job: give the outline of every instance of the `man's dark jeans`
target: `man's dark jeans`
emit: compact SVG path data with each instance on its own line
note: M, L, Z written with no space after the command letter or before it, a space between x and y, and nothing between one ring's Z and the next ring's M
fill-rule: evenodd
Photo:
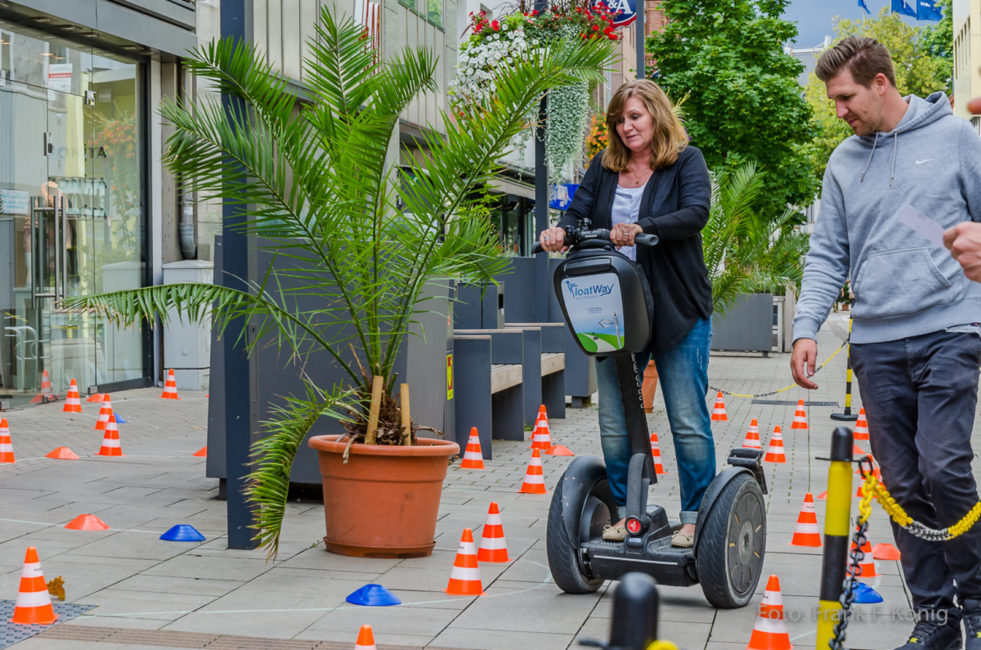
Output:
M971 466L973 455L971 445L981 361L981 338L975 333L958 333L942 331L899 340L851 346L851 358L869 424L871 451L881 466L884 485L911 517L932 529L955 525L979 500ZM929 543L914 536L892 522L894 537L902 555L902 566L917 612L943 610L954 607L955 585L959 600L981 598L981 522L955 540Z

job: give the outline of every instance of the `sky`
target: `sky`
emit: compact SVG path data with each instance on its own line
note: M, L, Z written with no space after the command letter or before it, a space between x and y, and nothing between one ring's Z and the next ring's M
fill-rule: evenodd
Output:
M865 13L856 0L790 0L785 13L785 18L797 22L799 35L795 44L797 48L812 47L823 43L824 35L833 36L833 17L838 16L849 19L855 19L863 17ZM889 0L867 0L867 4L874 16L881 8L890 4ZM922 26L930 25L935 23L924 21L920 22L907 18L908 22ZM914 7L914 3L908 1Z

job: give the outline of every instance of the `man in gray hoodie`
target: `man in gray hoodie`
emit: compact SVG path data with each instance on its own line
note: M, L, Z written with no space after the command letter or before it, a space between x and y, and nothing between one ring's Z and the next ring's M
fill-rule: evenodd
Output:
M811 238L794 328L792 375L801 387L812 389L817 353L816 334L848 277L856 299L852 311L851 358L869 424L872 451L881 467L884 484L914 521L937 531L961 521L978 502L971 445L981 354L981 285L968 280L943 245L942 231L964 221L981 221L981 140L966 121L953 116L947 97L938 91L925 99L898 93L890 53L873 38L851 36L823 54L815 69L838 113L856 133L838 145L827 164L819 215ZM904 649L960 648L963 618L968 650L981 650L981 524L948 541L932 541L892 523L917 621Z

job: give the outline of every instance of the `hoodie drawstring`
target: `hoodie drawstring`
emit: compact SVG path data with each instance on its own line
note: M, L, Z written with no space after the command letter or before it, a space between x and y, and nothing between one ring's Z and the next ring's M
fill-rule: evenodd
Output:
M871 163L874 153L876 149L879 132L876 132L874 141L873 146L865 166L861 174L860 179L860 183L864 182L865 175Z
M898 147L898 132L894 131L893 135L894 143L891 165L890 173L889 186L891 187L893 183Z

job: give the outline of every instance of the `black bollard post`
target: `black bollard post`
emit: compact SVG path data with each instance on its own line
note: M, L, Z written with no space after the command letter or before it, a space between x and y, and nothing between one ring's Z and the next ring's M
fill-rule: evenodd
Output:
M851 410L852 382L853 373L850 358L850 338L852 323L851 318L849 321L849 339L846 345L846 378L845 407L843 413L831 413L830 418L837 421L853 421L857 420L857 415L853 414Z
M632 572L624 575L613 596L613 608L611 622L610 640L607 650L643 650L657 640L657 628L659 599L655 580L649 575L637 572Z

